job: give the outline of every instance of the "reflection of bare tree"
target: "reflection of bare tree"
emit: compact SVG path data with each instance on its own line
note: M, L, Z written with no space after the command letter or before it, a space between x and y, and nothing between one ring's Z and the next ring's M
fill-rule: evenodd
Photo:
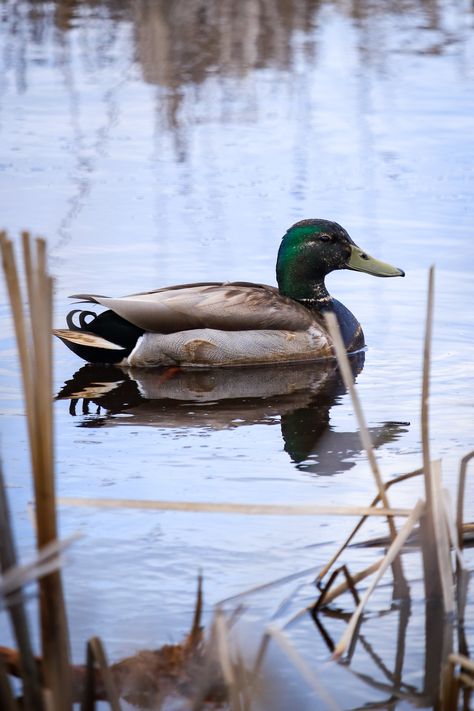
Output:
M317 0L295 0L288 2L269 0L246 0L238 4L230 0L177 0L173 2L166 0L138 0L135 5L135 17L134 26L136 54L145 81L165 89L166 93L159 96L159 108L164 124L178 132L180 124L180 111L183 105L187 88L200 86L208 77L243 79L256 69L272 66L282 70L291 68L293 54L292 37L295 31L309 32L318 6Z
M290 38L296 30L308 31L318 4L316 0L285 2L275 2L267 0L246 0L238 4L230 0L178 0L174 2L149 0L140 0L136 5L135 27L137 53L146 81L174 88L187 83L199 84L210 74L219 74L229 76L242 76L254 69L271 64L279 68L287 68L291 62Z
M81 18L80 24L99 19L107 21L107 36L94 40L101 45L88 48L99 62L104 49L102 43L112 42L120 24L127 21L133 24L137 56L145 81L172 89L202 82L210 75L241 77L253 70L270 66L282 69L291 68L293 56L292 40L296 32L308 35L317 23L322 8L331 8L337 13L349 16L362 34L360 40L367 49L383 53L393 48L386 45L388 21L398 22L407 17L412 32L403 36L403 51L440 52L460 37L453 37L453 26L444 12L446 3L441 0L293 0L244 0L238 3L228 0L58 0L52 3L35 0L1 0L0 7L4 12L7 34L20 40L24 49L30 42L40 44L49 40L53 30L57 43L61 43L61 35L78 26L77 17ZM427 36L433 33L425 45L421 46L420 37Z

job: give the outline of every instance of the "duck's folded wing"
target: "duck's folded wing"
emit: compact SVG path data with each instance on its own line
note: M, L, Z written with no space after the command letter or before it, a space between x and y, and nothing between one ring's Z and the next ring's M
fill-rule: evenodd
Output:
M146 331L165 333L200 328L210 328L226 330L266 329L305 330L315 323L315 318L305 307L288 298L281 296L276 288L266 285L234 282L232 283L211 283L184 285L160 289L156 291L115 298L96 295L81 294L71 297L85 301L99 304L113 311L126 320Z

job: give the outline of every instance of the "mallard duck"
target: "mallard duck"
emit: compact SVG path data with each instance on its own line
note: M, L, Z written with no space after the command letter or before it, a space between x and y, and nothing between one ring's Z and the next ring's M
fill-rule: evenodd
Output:
M321 219L308 219L295 223L284 235L278 253L276 269L278 288L263 284L243 282L205 282L173 286L117 298L82 293L71 297L81 301L100 305L108 309L100 313L77 309L67 315L68 329L59 329L54 332L76 354L90 362L111 363L139 367L178 365L182 367L237 366L305 361L333 357L331 339L325 326L324 312L333 311L337 317L347 352L355 352L365 345L362 329L358 321L344 305L331 297L323 280L332 270L349 269L384 277L405 276L402 270L372 258L355 244L345 229L335 222Z

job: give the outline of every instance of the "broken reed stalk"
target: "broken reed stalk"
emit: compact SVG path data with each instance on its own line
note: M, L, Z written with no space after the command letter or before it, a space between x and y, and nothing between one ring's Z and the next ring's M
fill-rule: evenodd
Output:
M430 266L429 274L423 357L422 391L421 404L421 429L426 505L425 514L420 522L421 542L424 572L425 597L428 599L442 601L443 593L439 563L436 547L436 540L433 505L433 485L431 467L429 431L429 398L430 376L432 334L434 295L434 266Z
M314 582L317 583L323 578L340 556L345 549L350 543L362 526L368 518L368 516L364 514L352 530L330 559L319 572ZM384 489L387 490L393 485L424 473L422 469L418 469L399 476L391 480L384 484ZM380 496L378 493L371 502L370 507L375 507L381 501Z
M42 711L44 707L40 680L31 644L27 617L25 612L23 596L21 587L16 589L12 588L9 592L2 591L0 585L0 597L4 597L9 610L13 630L18 648L21 652L20 657L24 699L26 709ZM14 542L10 516L2 467L0 461L0 569L2 573L2 584L5 585L5 576L8 576L9 572L17 570L17 557ZM0 693L0 699L6 695L7 691ZM3 701L7 708L7 702Z
M13 595L16 600L17 593L21 592L23 587L37 580L42 577L60 569L62 565L60 554L78 538L78 534L75 534L61 541L55 541L42 547L38 552L34 559L25 564L9 566L6 571L0 579L0 598L4 598L3 603L7 607L9 607L9 602L6 596ZM0 610L2 606L2 600L0 599ZM2 515L2 511L0 507L0 518ZM0 525L0 534L2 529Z
M223 612L218 608L215 612L213 621L214 633L213 637L215 640L217 656L224 680L228 688L232 711L241 711L242 707L241 700L242 695L237 680L234 666L231 655L229 635L225 617Z
M461 551L463 548L463 519L464 503L465 487L468 463L474 458L474 451L470 452L461 459L458 486L457 509L456 521L458 534L458 545Z
M384 508L389 509L390 505L381 474L375 455L363 412L353 380L352 372L335 313L329 312L325 314L325 321L332 339L335 352L344 383L350 395L358 424L361 442L366 452L376 483L379 497L383 504ZM408 597L408 585L405 578L401 558L393 560L392 569L395 582L395 593L397 597ZM397 531L393 518L387 517L390 538L393 543L397 535Z
M81 711L94 711L96 696L95 681L96 677L95 672L95 662L100 672L102 683L105 690L106 696L112 711L121 711L121 707L118 695L102 642L99 637L92 637L87 644L86 667L86 674L83 697L81 704Z
M338 658L342 656L347 648L350 644L364 607L373 591L387 569L398 555L408 537L413 529L415 525L422 515L426 504L422 500L418 501L411 514L392 543L388 551L373 580L361 599L346 629L334 651L334 657Z
M444 499L441 487L441 463L439 459L431 463L432 494L433 493L432 503L433 519L437 557L442 589L444 609L446 613L454 613L455 607L453 576L451 561L451 551L447 517L448 511L444 504Z
M232 514L254 516L268 515L273 516L303 516L326 515L357 516L361 515L391 517L397 516L406 517L410 514L411 509L401 508L386 508L355 506L296 505L262 504L248 504L228 502L210 502L170 501L130 499L58 497L58 504L68 506L96 507L107 509L125 508L149 510L182 511L201 513Z
M448 672L447 670L448 679L446 684L442 707L442 711L456 711L459 705L458 702L460 688L463 686L470 690L474 690L474 661L465 655L457 653L451 653L448 658ZM456 675L456 667L459 666L460 670L458 675ZM465 698L463 708L467 708ZM463 670L468 671L467 675Z
M23 252L29 304L29 314L25 313L12 243L3 231L0 235L3 266L14 324L22 374L34 483L36 509L37 543L39 548L57 539L56 507L53 452L51 331L52 327L52 280L46 270L46 245L44 240L36 239L32 245L29 234L22 233ZM71 708L71 697L68 632L60 572L56 571L40 580L40 622L46 684L51 691L54 707L63 711Z
M337 586L331 586L325 589L324 599L320 598L318 601L318 607L323 607L328 605L338 597L344 593L350 588L347 580L345 580ZM379 569L385 559L383 558L376 561L366 568L351 575L352 582L355 584L363 580L371 575Z

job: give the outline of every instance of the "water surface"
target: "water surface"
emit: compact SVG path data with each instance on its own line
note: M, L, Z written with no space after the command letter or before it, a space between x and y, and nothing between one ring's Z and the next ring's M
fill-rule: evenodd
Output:
M359 391L384 473L387 478L420 466L420 379L427 269L436 264L436 303L431 407L432 455L443 459L444 478L454 497L459 458L473 447L472 206L474 195L474 90L473 18L471 5L452 1L382 2L223 2L1 2L0 140L1 224L15 238L22 228L46 236L55 284L55 325L63 328L69 293L124 294L187 281L234 279L275 283L274 264L280 238L291 223L308 216L335 219L371 254L405 269L406 279L383 280L343 271L329 276L328 287L362 322L368 346L363 364L354 365ZM375 491L348 397L332 368L271 369L267 372L186 374L158 381L154 374L82 369L82 363L59 343L55 343L55 404L58 487L60 495L260 503L367 504ZM198 568L204 571L207 610L217 601L268 579L323 563L352 522L344 519L253 518L204 514L62 508L61 533L79 530L85 535L72 554L66 577L74 656L81 659L85 638L95 633L105 637L111 658L180 638L189 628ZM21 550L29 551L33 537L28 510L31 493L23 409L11 319L2 290L0 309L2 452ZM254 615L261 618L281 601L280 590L256 599ZM379 692L353 688L355 702L341 695L344 707L382 698ZM414 482L393 498L396 503L413 505L420 487ZM371 563L378 551L350 553L358 567ZM413 670L422 666L415 649L409 669L415 688L424 685ZM305 650L312 649L307 624L294 634ZM385 532L382 522L369 523L367 535ZM411 624L422 630L422 618L412 612ZM327 659L327 649L318 645L317 659Z

